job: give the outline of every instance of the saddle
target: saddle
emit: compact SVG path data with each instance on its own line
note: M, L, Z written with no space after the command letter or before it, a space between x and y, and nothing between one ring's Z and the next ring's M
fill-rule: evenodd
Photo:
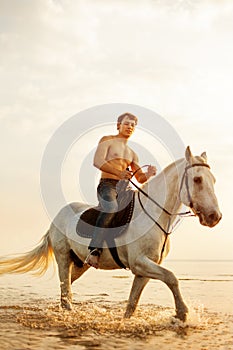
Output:
M121 186L118 192L117 200L118 204L118 210L115 214L111 222L108 227L104 224L104 228L108 228L110 229L106 236L107 244L111 241L111 245L115 238L120 236L124 232L131 220L133 212L134 207L134 203L135 191L128 187ZM98 216L101 208L98 206L85 210L81 215L76 227L76 231L79 236L87 238L92 238L93 233L96 226L96 221Z

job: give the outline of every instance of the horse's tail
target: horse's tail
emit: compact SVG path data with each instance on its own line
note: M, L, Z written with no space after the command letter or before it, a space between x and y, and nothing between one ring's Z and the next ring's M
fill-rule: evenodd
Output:
M53 258L53 251L50 240L49 235L49 230L44 236L36 247L32 251L18 255L13 256L9 257L4 257L0 259L0 274L11 274L15 273L17 274L29 272L36 276L40 276L44 274L48 268L50 262Z

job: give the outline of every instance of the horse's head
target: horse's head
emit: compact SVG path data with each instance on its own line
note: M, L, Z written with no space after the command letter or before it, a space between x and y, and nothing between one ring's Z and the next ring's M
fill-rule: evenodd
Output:
M218 202L216 196L214 192L214 187L215 179L210 171L210 167L207 163L207 157L205 152L200 155L202 156L193 156L191 152L189 147L187 147L185 152L186 164L183 175L181 180L180 189L180 198L183 203L191 208L194 214L198 216L201 224L205 226L214 227L221 219L222 215L219 209Z

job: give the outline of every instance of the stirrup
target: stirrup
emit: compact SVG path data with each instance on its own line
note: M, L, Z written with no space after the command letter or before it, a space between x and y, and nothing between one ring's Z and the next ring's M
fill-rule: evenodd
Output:
M96 248L92 250L87 256L84 262L84 264L87 264L88 262L88 260L91 255L98 256L99 258L100 254L100 250L97 248Z

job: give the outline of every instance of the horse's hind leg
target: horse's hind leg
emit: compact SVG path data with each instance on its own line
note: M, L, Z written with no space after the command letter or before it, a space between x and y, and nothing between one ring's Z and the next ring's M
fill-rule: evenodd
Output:
M71 281L71 271L73 263L70 254L70 248L64 235L57 230L55 226L52 226L51 233L51 237L55 258L58 266L58 270L60 282L61 296L61 306L68 310L72 310L72 304Z
M135 275L134 280L131 290L130 295L127 306L126 311L124 317L127 318L131 317L135 310L139 300L141 294L144 288L148 282L149 280L149 278L144 277Z
M64 309L71 310L72 308L72 302L71 281L71 276L72 262L68 254L67 255L63 255L58 258L55 254L57 260L59 276L60 281L61 295L61 307L66 308Z
M71 284L77 279L86 271L87 271L89 267L88 265L84 265L81 267L77 266L73 260L70 254L67 254L65 258L59 258L58 262L59 276L60 280L61 296L61 306L67 310L71 310L72 308L72 299Z

